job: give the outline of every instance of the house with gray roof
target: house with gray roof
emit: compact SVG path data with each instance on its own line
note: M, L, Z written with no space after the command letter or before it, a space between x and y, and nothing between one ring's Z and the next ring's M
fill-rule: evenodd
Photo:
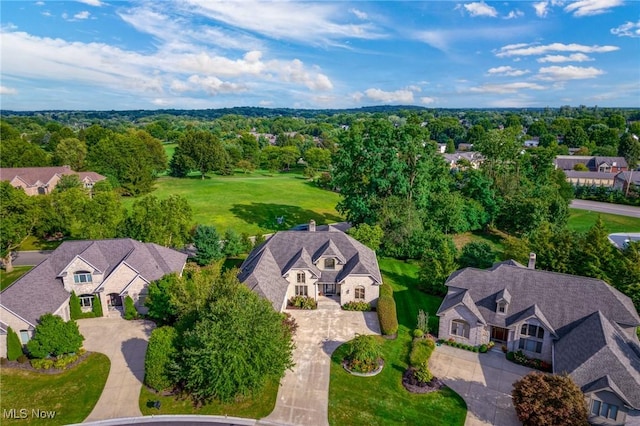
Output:
M61 317L66 321L70 319L69 301L72 290L79 296L83 310L88 311L92 309L94 295L98 295L104 313L116 311L121 309L124 297L131 296L140 312L144 312L144 301L149 283L171 273L181 274L187 259L187 255L174 250L151 243L143 243L130 239L112 239L106 240L68 241L62 243L50 256L24 275L10 286L0 293L0 356L6 355L6 329L8 325L19 334L24 344L31 338L39 318L47 312Z
M77 175L84 188L90 190L98 182L106 179L106 177L92 171L84 172L75 172L68 166L62 166L58 167L38 167L16 168L0 168L0 180L7 181L14 187L23 189L27 195L35 195L52 193L62 176L69 175Z
M640 326L640 318L630 298L626 296L602 280L535 269L535 255L533 254L527 267L512 260L498 263L486 270L467 268L456 271L446 281L447 293L437 313L440 318L439 337L478 346L493 341L498 347L504 345L510 351L522 351L527 357L540 359L551 364L555 374L568 373L586 395L591 424L640 424L640 345L635 329Z
M560 169L566 171L575 170L575 165L582 164L587 167L590 172L615 173L628 170L628 165L624 157L585 156L569 155L558 155L554 160L554 165L556 169Z
M258 294L269 300L276 311L282 311L286 308L288 300L295 296L306 296L316 300L321 296L333 297L342 305L351 301L364 301L376 306L382 281L375 252L335 227L329 226L325 228L317 227L313 220L306 230L288 231L277 232L264 243L254 249L240 267L238 279Z

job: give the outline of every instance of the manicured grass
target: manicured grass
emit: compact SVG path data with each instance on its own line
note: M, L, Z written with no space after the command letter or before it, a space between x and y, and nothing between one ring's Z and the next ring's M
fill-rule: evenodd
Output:
M411 342L410 332L416 325L416 318L419 308L428 311L432 317L441 303L441 298L427 295L416 289L417 265L392 259L378 259L384 280L393 286L399 321L399 332L396 340L385 340L383 346L384 369L379 375L372 377L356 377L349 374L342 368L341 363L346 354L347 346L342 344L332 356L331 373L329 396L329 424L334 425L411 425L415 424L434 425L463 425L466 417L466 405L463 399L453 391L447 388L440 391L422 395L409 393L402 385L402 375L408 366L408 358ZM437 326L437 319L429 321L432 328Z
M169 162L172 158L175 152L175 150L178 145L177 143L166 143L162 145L167 156Z
M157 180L156 189L152 194L163 200L173 194L185 197L192 206L194 223L214 225L221 233L231 228L240 233L247 233L251 235L289 228L313 219L319 224L324 224L343 220L335 208L339 200L339 194L319 188L297 173L284 173L272 175L259 171L251 174L238 174L231 176L221 176L213 175L203 180L196 176L185 178L162 177ZM133 199L125 199L124 204L128 207L133 203ZM279 217L283 217L283 223L276 222Z
M30 236L25 239L25 241L20 245L19 250L24 251L54 250L63 242L61 241L48 241L40 240L34 236Z
M142 387L139 401L140 409L143 415L174 414L222 415L255 419L259 419L268 415L273 411L277 397L278 385L277 381L268 382L265 387L256 397L225 404L215 401L197 408L189 398L180 399L173 396L160 396L151 391L145 386ZM160 401L161 405L160 409L153 408L153 401Z
M104 354L94 353L68 371L56 374L47 374L17 369L1 368L0 373L1 384L0 389L0 410L25 409L28 416L24 419L10 419L3 416L1 424L19 424L58 425L82 422L90 413L97 402L106 382L110 367L109 359ZM48 412L55 412L55 417L47 419L39 418L32 415L32 410L42 410Z
M587 232L595 223L599 215L601 217L607 229L610 233L627 232L640 232L640 218L636 218L624 216L601 213L584 210L570 209L570 216L568 222L568 228L580 232Z
M12 272L7 273L4 269L0 269L0 291L1 291L8 287L19 278L27 272L33 267L31 266L15 266Z

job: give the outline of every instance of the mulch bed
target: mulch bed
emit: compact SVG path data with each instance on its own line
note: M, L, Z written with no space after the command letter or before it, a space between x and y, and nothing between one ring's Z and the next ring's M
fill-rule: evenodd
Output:
M415 378L413 368L408 368L403 375L402 384L409 392L414 393L423 394L432 392L437 391L441 389L446 386L441 380L435 377L429 382L427 383L420 382Z
M72 363L67 365L65 369L58 369L54 368L46 369L37 369L31 366L30 362L21 363L17 361L9 361L7 360L3 361L2 368L16 369L35 372L45 374L58 374L71 369L88 357L92 352L86 352L79 356L77 360Z

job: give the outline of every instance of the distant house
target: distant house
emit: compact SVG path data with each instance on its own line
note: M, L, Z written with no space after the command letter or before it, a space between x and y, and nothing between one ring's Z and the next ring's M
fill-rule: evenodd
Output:
M77 175L85 188L91 189L95 183L106 179L106 177L94 172L75 172L67 166L59 167L40 167L18 168L0 168L0 180L9 182L14 187L23 189L27 195L32 195L47 194L53 192L62 175Z
M316 227L315 221L311 221L307 229L302 231L285 231L277 232L264 243L254 249L240 267L239 280L251 289L268 300L277 311L282 311L286 308L287 300L295 296L306 296L317 300L321 296L333 297L342 305L351 301L364 301L376 306L382 281L375 252L335 227L329 226L325 228Z
M70 294L73 290L79 296L83 310L91 310L95 294L97 295L105 314L122 309L123 297L130 296L139 310L144 311L144 301L149 283L173 272L181 274L186 262L187 255L152 243L143 243L130 239L113 239L107 240L65 241L45 260L24 275L0 294L0 356L6 356L6 330L8 325L20 335L22 342L26 344L31 337L39 319L44 313L52 313L66 320L70 319L69 302Z
M587 167L590 172L616 173L627 170L628 166L624 157L613 157L591 156L559 155L554 160L554 164L556 168L566 171L574 171L577 164L582 164Z
M613 188L626 192L629 188L634 186L640 191L640 171L625 171L617 174L614 179Z
M575 186L590 186L613 187L616 174L600 172L582 171L564 171L567 181Z
M588 402L591 424L638 424L640 420L640 344L636 335L636 327L640 326L640 318L631 299L601 280L539 270L535 270L535 254L526 267L512 260L498 263L488 270L467 268L456 271L447 280L448 291L437 313L440 318L439 337L474 345L484 344L493 341L511 351L521 351L527 356L551 363L554 373L568 373L581 388Z
M444 159L451 169L456 169L470 167L474 169L478 169L484 160L484 158L479 152L471 151L467 151L463 152L458 152L451 154L443 154Z
M533 137L529 139L528 139L523 142L523 145L526 147L538 147L539 145L539 137Z

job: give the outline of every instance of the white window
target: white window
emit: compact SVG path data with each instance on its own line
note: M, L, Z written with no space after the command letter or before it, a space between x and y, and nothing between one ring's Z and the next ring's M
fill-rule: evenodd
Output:
M506 302L502 301L497 304L497 312L500 313L505 313L506 311Z
M92 276L90 272L84 271L79 271L74 273L74 282L77 284L91 283L92 281Z
M305 272L298 272L296 278L296 282L299 283L305 283L306 281L306 276Z
M30 339L29 332L26 330L21 330L20 333L21 341L23 345L28 343L28 342Z
M542 352L542 347L544 335L544 329L540 326L529 324L523 324L521 328L521 336L522 336L519 340L519 349L531 352L540 353Z
M324 260L324 269L331 270L335 269L335 259L333 258L327 258L325 259Z
M295 295L298 296L303 296L307 297L308 295L308 286L304 285L296 285L295 288Z
M93 300L93 296L88 294L87 294L79 296L79 298L81 307L91 308L92 306Z
M451 320L451 335L459 336L460 337L469 338L470 328L470 324L463 320Z
M365 298L365 290L364 286L357 286L355 289L355 299L358 300L364 300Z

